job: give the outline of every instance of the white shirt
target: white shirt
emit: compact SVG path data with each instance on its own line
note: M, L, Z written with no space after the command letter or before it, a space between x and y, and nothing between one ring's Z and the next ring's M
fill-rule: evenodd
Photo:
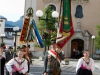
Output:
M6 65L7 70L11 73L13 69L13 68L10 66L14 64L18 69L24 68L22 71L23 75L24 74L28 71L28 66L26 58L25 61L20 65L16 62L14 58L10 60ZM16 57L16 60L20 62L24 60L24 57L23 60L18 60Z
M4 51L2 56L5 58L6 58L5 53Z
M90 60L89 64L85 64L87 63L82 59L84 58L80 58L78 61L76 68L76 73L77 71L81 66L83 63L83 66L87 67L85 68L90 68L92 72L95 70L95 66L94 61L91 57Z
M3 53L0 53L1 56L2 54L2 57L6 58L5 53L6 52L1 52Z

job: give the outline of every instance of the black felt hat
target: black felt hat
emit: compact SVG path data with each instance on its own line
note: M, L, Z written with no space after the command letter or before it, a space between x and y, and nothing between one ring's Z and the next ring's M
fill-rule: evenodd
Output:
M21 49L20 45L19 47L18 45L17 49Z
M0 47L4 47L5 45L5 43L1 43Z
M51 44L56 44L56 39L52 39L51 42Z
M28 45L28 48L30 48L30 45Z
M11 47L10 45L8 49L13 49L12 45Z
M26 45L22 45L22 48L26 48Z

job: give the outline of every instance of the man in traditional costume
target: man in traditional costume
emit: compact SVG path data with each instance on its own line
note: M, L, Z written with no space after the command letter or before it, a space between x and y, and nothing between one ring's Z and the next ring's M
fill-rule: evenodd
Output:
M6 49L5 51L6 46L5 43L1 43L1 46L0 46L2 50L3 56L5 58L6 58L5 53Z
M52 40L51 43L51 49L45 54L44 65L45 70L44 71L44 75L60 75L61 72L60 65L61 60L64 59L63 55L60 49L58 49L56 44L56 40Z
M33 56L29 49L30 49L30 45L29 45L27 46L26 47L25 56L24 56L26 60L27 58L28 64L27 62L28 66L28 70L26 75L28 75L28 74L30 70L30 63L32 66L32 60Z
M27 49L26 45L22 45L22 49L25 53L26 51L26 47Z
M6 67L10 74L15 75L25 75L25 74L28 70L27 60L24 58L23 59L24 52L22 50L18 50L18 51L17 53L18 57L16 57L10 60L6 65Z
M4 75L4 71L5 61L5 57L4 52L3 52L5 44L4 46L4 44L2 45L1 43L0 48L0 75Z
M13 50L12 46L9 46L8 50L6 51L5 52L6 59L6 63L13 58L13 51L11 50ZM6 69L6 75L9 75L9 73Z

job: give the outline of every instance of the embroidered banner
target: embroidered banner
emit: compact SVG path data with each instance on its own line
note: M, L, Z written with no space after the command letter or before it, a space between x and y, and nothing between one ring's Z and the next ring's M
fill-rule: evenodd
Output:
M74 34L74 30L72 22L72 19L70 25L71 27L70 32L70 36L66 37L64 36L60 38L57 39L58 40L59 39L59 41L57 41L57 45L61 50L63 48L73 35Z
M26 40L27 33L26 35L27 32L27 30L29 23L29 18L25 18L24 23L21 34L20 39L21 42L25 42Z
M62 20L63 24L62 28L63 26L63 30L59 32L61 33L65 36L69 36L65 34L70 31L70 13L71 15L70 10L71 12L70 4L70 0L63 0L63 15Z
M72 22L71 13L71 0L63 0L63 14L62 12L63 16L62 15L63 18L61 20L59 31L57 35L58 35L56 42L57 42L57 46L61 49L63 48L70 39L74 33L74 30ZM59 36L60 34L60 38Z

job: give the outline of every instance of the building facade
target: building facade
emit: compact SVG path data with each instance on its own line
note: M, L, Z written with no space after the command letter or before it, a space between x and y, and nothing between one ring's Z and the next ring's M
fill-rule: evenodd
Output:
M73 51L74 49L80 52L81 52L86 49L90 50L90 53L92 53L92 49L94 54L95 54L95 45L93 48L92 44L93 45L92 41L93 43L92 37L91 39L92 35L93 35L97 36L96 27L99 23L100 25L100 7L99 9L100 0L95 0L97 1L91 0L72 0L71 3L71 12L73 24L74 29L75 33L73 36L66 44L63 48L63 49L65 53L65 57L73 57ZM43 11L45 7L47 7L49 5L55 6L56 10L56 11L60 12L60 4L61 0L26 0L25 3L25 13L24 17L26 14L26 10L27 12L28 7L32 7L34 11L34 18L36 21L38 25L38 17L36 16L36 12L37 10L41 10Z
M14 46L15 38L13 27L6 27L5 24L6 18L0 18L0 43L5 43L7 48L10 46ZM17 35L17 39L15 40L19 40L20 33L21 29L17 32L19 32ZM18 47L20 44L20 42L18 41L16 43Z

